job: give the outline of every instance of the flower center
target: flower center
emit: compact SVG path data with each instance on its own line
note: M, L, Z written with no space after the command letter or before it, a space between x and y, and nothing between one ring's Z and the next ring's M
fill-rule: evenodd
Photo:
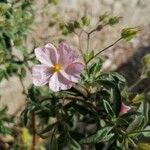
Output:
M54 73L55 72L59 72L61 69L62 68L60 64L55 64L53 68Z

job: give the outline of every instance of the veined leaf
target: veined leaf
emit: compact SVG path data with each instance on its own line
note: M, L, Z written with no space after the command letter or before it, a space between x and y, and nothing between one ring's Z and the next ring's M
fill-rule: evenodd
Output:
M108 114L109 115L113 118L115 118L115 114L110 104L105 100L103 100L104 107L106 111Z
M112 127L105 127L99 130L94 134L80 140L81 145L82 144L89 143L94 143L105 142L109 140L112 136L112 133L110 137L109 134L109 133L112 129Z
M81 146L80 145L77 141L70 137L70 146L69 144L70 150L81 150Z
M142 115L139 116L138 115L128 127L126 131L128 132L128 133L138 129L140 128L144 120L144 116L140 116Z
M113 100L113 110L114 110L116 115L118 116L121 108L121 96L119 88L117 84L116 84L112 90L112 94L113 98L112 96Z

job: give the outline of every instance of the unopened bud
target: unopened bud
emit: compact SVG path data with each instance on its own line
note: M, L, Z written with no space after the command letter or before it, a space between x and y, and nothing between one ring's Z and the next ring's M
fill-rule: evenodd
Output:
M121 36L122 38L128 41L129 41L134 38L137 34L139 30L138 28L124 28L122 31Z
M98 25L96 29L97 31L101 31L103 29L103 25Z

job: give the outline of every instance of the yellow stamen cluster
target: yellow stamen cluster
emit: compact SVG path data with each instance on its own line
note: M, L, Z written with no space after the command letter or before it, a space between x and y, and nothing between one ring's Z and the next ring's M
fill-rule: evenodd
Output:
M55 72L59 72L61 69L62 68L60 64L55 64L53 68L54 73Z

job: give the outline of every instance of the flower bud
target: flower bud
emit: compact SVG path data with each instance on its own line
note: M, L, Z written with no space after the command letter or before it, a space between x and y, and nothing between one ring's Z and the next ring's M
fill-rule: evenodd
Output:
M90 23L90 18L87 16L85 16L81 18L83 25L88 26Z
M132 108L126 105L122 102L121 107L121 109L119 115L122 115L127 113L127 112Z
M144 57L143 62L144 66L147 67L149 66L150 68L150 54L148 54Z
M123 18L119 16L113 16L115 17L111 17L108 21L108 24L112 26L118 23L119 23L119 21Z
M121 37L127 41L129 41L134 38L137 34L139 30L138 28L124 28L121 33Z
M103 25L98 25L96 29L97 31L101 31L103 29Z
M74 21L74 26L75 28L79 28L82 27L82 22L80 21Z

